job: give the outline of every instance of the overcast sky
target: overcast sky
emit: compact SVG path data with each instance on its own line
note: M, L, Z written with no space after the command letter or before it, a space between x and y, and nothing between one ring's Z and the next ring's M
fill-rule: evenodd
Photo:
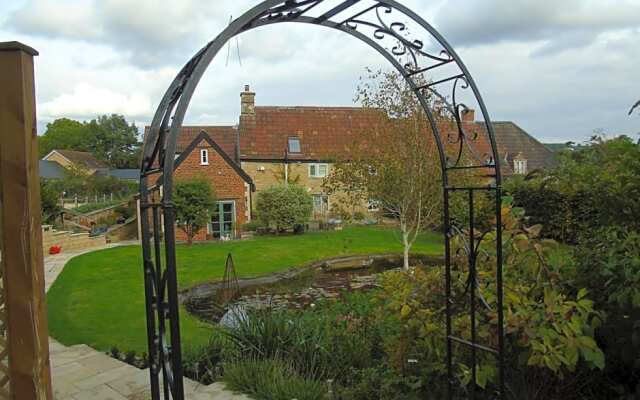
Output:
M640 115L628 116L627 111L640 95L640 0L568 0L558 1L522 0L400 0L435 26L460 54L479 87L493 120L512 120L540 140L552 142L584 141L598 128L612 135L623 133L636 136L640 129ZM148 123L164 91L180 68L193 54L227 25L232 14L235 18L258 1L232 0L1 0L0 5L0 41L20 40L41 52L36 61L37 102L40 134L47 122L62 117L89 119L101 114L120 113L141 126ZM239 93L245 83L257 92L256 105L352 105L356 84L365 67L387 68L379 55L354 39L319 27L280 24L246 33L239 38L240 61L234 40L227 65L227 48L214 60L193 99L184 124L236 124L239 111Z

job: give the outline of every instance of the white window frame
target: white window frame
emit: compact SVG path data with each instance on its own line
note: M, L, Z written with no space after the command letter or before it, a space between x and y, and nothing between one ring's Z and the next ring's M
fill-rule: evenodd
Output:
M325 194L321 193L317 193L312 195L313 201L313 212L318 215L325 215L328 213L329 209L329 196ZM320 199L321 205L321 209L323 205L327 205L325 210L319 210L321 211L316 210L316 199ZM323 200L326 199L326 202Z
M209 165L209 153L207 149L201 149L200 152L200 165Z
M527 160L523 159L516 159L518 160L514 160L514 171L516 174L520 174L522 175L526 174L527 168Z
M289 153L298 154L302 153L301 148L301 141L299 137L295 136L289 136L287 140L287 149ZM291 147L291 141L297 141L298 148L297 151L292 150Z
M312 163L310 164L309 165L309 177L314 178L324 178L328 176L329 170L329 164L325 163ZM320 167L324 167L325 170L323 175L320 172Z

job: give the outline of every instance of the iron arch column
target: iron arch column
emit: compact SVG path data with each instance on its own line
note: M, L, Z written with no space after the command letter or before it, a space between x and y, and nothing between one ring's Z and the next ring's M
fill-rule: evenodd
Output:
M161 100L144 141L140 178L142 244L152 399L184 399L183 394L174 229L175 219L172 200L174 159L177 138L194 91L207 68L220 49L236 35L263 26L286 22L294 22L323 26L344 32L367 44L379 53L399 71L416 94L429 121L438 150L442 172L444 203L446 290L446 332L449 398L453 396L453 343L464 344L470 348L472 360L472 389L469 395L473 397L476 380L476 351L488 349L497 356L499 369L497 396L504 397L503 351L504 345L502 299L501 181L500 162L492 124L478 88L463 62L446 40L420 16L394 0L345 0L334 7L313 15L326 0L265 0L234 21L212 41L205 46L181 69ZM498 347L490 349L477 343L475 332L475 266L478 250L473 229L473 213L474 195L478 191L491 192L495 199L496 233L495 237L498 328ZM469 299L472 323L471 342L454 336L452 331L451 238L462 231L453 225L449 208L451 196L457 192L468 193L471 222L465 243L469 261L469 281L472 287ZM484 126L480 133L488 144L489 152L463 159L463 154L471 149L469 142L477 139L478 132L469 132L462 115L469 107L458 99L462 91L470 89L465 96L475 101L483 117ZM481 170L490 183L476 186L456 186L454 180L456 173ZM454 124L455 134L444 137L435 115L444 111ZM447 103L445 110L433 110L430 101L433 95ZM412 29L420 29L419 35L413 34Z

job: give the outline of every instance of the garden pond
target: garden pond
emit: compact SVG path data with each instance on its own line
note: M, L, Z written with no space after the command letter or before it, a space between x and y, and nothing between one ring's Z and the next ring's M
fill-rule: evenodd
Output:
M315 306L319 301L339 299L342 293L359 290L366 290L378 287L378 278L380 273L393 270L400 270L402 266L402 256L395 254L353 256L321 260L305 266L270 275L253 278L241 279L228 278L224 281L201 284L180 292L180 301L189 313L206 322L233 325L232 318L244 315L247 310L268 309L303 309ZM441 265L445 262L441 257L422 255L411 255L410 265L419 267Z

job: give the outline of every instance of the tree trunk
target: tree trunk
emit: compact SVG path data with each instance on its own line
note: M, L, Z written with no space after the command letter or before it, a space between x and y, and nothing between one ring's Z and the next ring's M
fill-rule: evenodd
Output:
M403 249L403 270L408 272L409 268L409 253L411 245L409 241L408 234L408 232L404 231L402 233L404 251Z

